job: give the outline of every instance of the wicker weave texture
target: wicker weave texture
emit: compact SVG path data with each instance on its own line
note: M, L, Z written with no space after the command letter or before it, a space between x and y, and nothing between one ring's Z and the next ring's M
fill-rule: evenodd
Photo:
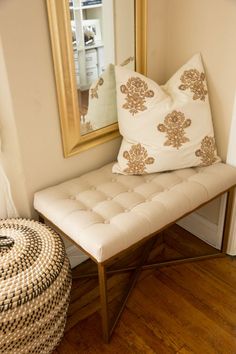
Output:
M52 230L46 226L34 221L22 219L0 220L0 353L7 354L24 354L51 353L61 340L65 327L67 310L69 303L71 284L71 273L68 259L65 254L64 244L58 235Z

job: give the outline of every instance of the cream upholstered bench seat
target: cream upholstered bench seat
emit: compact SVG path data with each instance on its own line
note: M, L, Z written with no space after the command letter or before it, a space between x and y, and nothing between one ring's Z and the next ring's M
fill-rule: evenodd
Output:
M111 174L112 163L84 175L36 193L34 203L35 209L54 224L95 259L99 262L103 262L142 239L170 224L228 189L236 183L236 169L223 163L219 163L206 167L191 168L169 172L138 176L128 176Z
M158 267L161 263L146 264L153 236L171 224L224 192L229 192L228 207L233 197L233 188L236 184L236 168L222 163L218 163L207 167L190 168L168 172L137 176L128 176L112 174L112 164L108 164L102 168L88 173L82 176L35 193L34 206L39 213L41 218L60 233L70 238L79 248L83 250L97 263L99 280L103 331L104 340L108 342L121 314L130 293L133 288L141 270ZM134 273L131 279L130 286L122 300L121 308L117 312L113 323L109 320L108 307L107 274L112 274L133 269ZM121 269L110 270L111 260L128 251L132 251L132 246L140 243L146 241L144 250L140 262L137 266L131 266ZM221 249L222 253L226 253L228 228L231 208L227 207L226 219ZM204 256L194 257L190 260L208 257ZM186 259L176 260L178 262L186 260Z

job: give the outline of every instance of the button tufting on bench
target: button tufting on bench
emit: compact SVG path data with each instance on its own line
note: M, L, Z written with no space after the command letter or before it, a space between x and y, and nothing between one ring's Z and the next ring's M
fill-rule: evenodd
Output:
M135 176L115 175L111 172L112 164L107 165L100 169L88 173L82 176L36 193L33 207L67 235L94 258L99 262L103 262L114 255L138 242L150 234L159 230L200 206L236 184L236 169L221 162L211 166L184 169L176 171L152 174L147 176Z

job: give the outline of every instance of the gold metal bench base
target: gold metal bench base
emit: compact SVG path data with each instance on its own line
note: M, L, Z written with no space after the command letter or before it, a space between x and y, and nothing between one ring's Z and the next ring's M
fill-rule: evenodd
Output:
M142 263L136 266L123 267L123 268L107 270L105 265L98 263L98 272L91 273L78 275L74 276L73 279L89 278L94 277L98 277L99 279L100 292L101 306L101 311L103 330L103 337L105 342L109 343L110 339L115 328L124 309L127 301L138 280L140 273L144 270L156 269L165 266L175 265L177 264L212 258L226 256L223 252L218 251L218 252L207 255L184 258L173 260L161 262L151 263L145 263L149 255L150 249L154 242L149 240L143 254ZM121 273L133 271L132 276L120 303L120 306L115 314L113 322L110 321L109 316L108 292L107 287L107 276Z

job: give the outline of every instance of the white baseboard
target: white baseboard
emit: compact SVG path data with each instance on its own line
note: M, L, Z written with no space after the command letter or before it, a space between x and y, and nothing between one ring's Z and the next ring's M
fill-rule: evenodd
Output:
M233 215L231 219L231 224L229 236L229 240L227 250L227 254L228 254L232 256L236 256L236 217L235 219L236 211L236 199L235 199L232 207L233 209L232 214L233 212Z
M234 105L233 109L233 113L231 122L231 126L228 145L227 158L226 162L231 165L235 167L236 167L236 156L235 152L236 146L236 92L235 94ZM235 257L236 253L236 198L234 198L233 213L231 221L231 225L227 253Z
M199 238L205 242L218 249L220 249L222 236L219 234L218 229L218 225L213 223L196 213L193 213L189 215L178 221L177 224Z
M226 193L221 196L219 214L218 224L213 223L200 215L198 213L194 212L182 219L177 222L177 224L205 242L218 249L221 249L222 238L223 232L226 205L227 197Z
M83 262L89 258L89 257L84 254L80 251L73 245L66 248L66 252L70 262L71 268L73 268L77 266L79 264Z
M231 237L229 238L229 242L228 246L227 253L228 254L232 256L236 256L236 223L235 219L232 219L232 223L230 235Z

